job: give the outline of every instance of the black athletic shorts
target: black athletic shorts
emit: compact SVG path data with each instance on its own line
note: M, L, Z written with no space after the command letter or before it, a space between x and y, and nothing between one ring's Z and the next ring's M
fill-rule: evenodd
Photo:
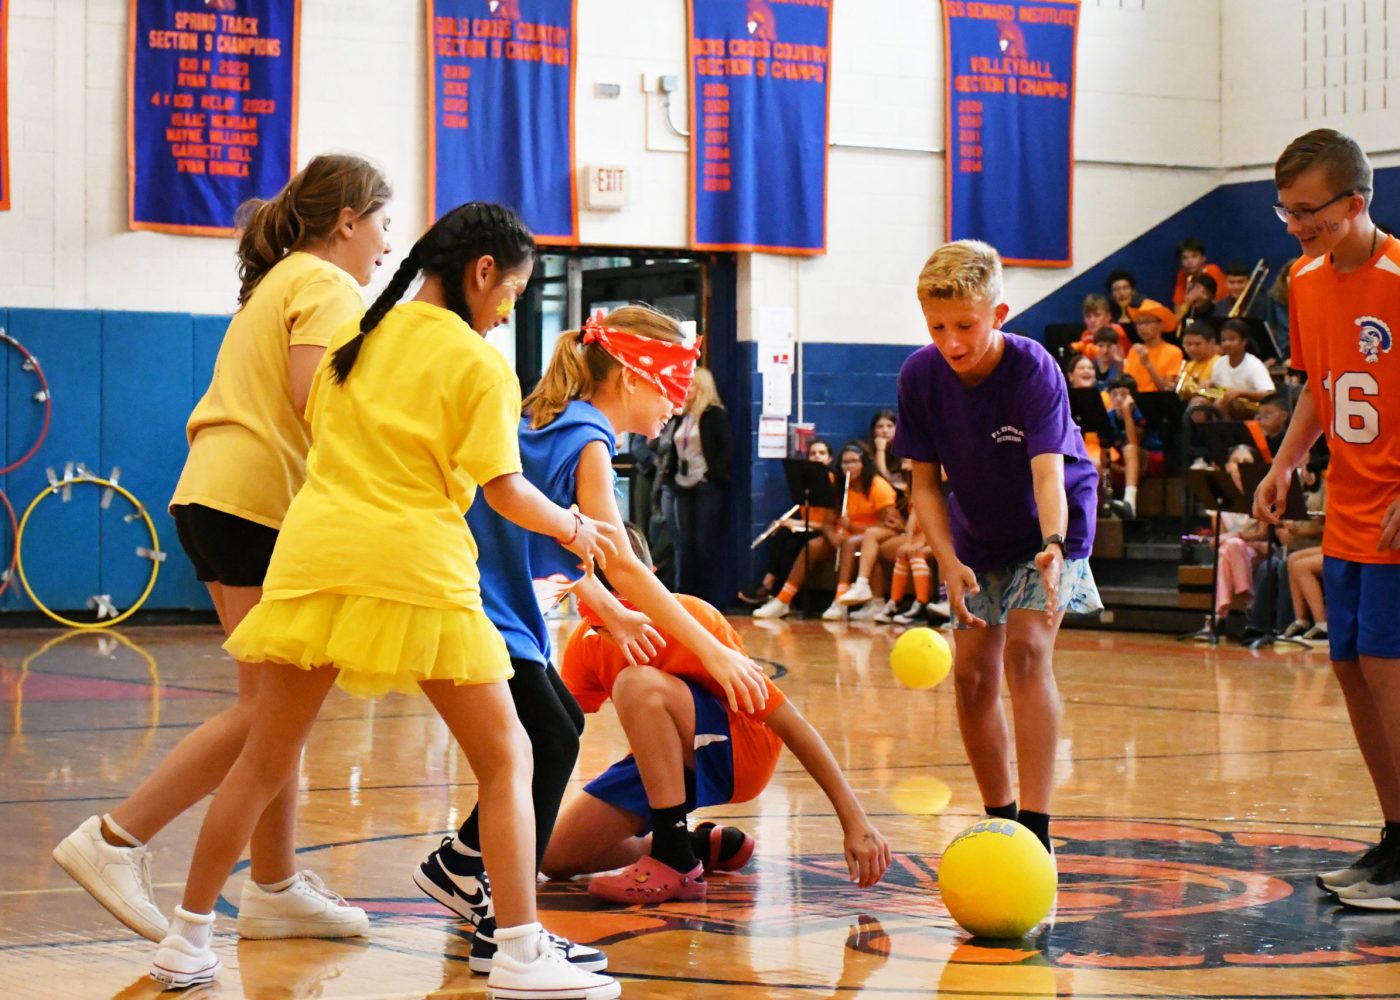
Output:
M278 534L278 530L227 513L197 504L175 506L172 510L180 543L192 562L199 580L234 587L262 587Z

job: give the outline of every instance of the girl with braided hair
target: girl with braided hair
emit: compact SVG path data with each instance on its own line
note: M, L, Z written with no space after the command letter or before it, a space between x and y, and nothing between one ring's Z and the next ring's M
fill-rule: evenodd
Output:
M767 694L762 673L743 652L726 646L692 617L625 543L610 560L606 578L636 609L625 609L596 578L584 575L555 542L514 528L494 509L473 507L467 518L481 545L486 611L505 638L516 671L509 688L534 750L535 852L542 862L578 752L584 714L553 666L545 612L571 591L594 608L629 664L650 664L664 643L651 621L692 652L734 709L751 712L762 708ZM572 505L623 533L611 465L618 433L637 433L653 438L684 403L694 375L699 347L685 343L676 320L643 305L629 305L560 336L545 375L524 402L519 434L525 477L559 505ZM501 918L479 853L483 834L474 811L454 837L449 837L418 867L414 881L424 892L477 927L470 963L478 971L489 967ZM674 881L702 882L687 830L684 789L651 813L649 826L656 826L656 857L663 858ZM575 945L574 961L587 961Z
M239 305L222 342L211 384L188 421L189 454L170 505L179 539L209 591L223 629L231 633L260 598L268 563L287 509L305 477L310 431L303 414L313 375L334 333L364 313L361 293L388 252L390 184L375 166L353 155L318 155L273 199L251 201L240 208ZM238 701L188 734L134 793L104 816L92 816L56 847L54 858L83 888L131 929L157 943L167 935L168 921L152 899L147 841L219 785L247 738L262 670L242 661L238 664ZM241 896L238 929L244 937L339 937L363 934L369 925L365 913L326 889L313 872L298 872L293 852L297 786L293 775L263 811L251 838L251 875Z
M307 409L312 435L306 482L290 506L266 575L262 599L230 637L225 648L261 671L255 718L242 750L214 798L199 835L183 899L152 966L152 977L175 987L211 980L220 964L210 946L214 904L264 805L295 770L303 744L332 683L369 698L393 691L425 694L465 752L480 783L482 847L497 886L498 946L488 984L492 996L512 1000L542 996L603 1000L621 993L615 981L569 964L570 944L546 934L536 921L534 827L529 793L530 749L505 683L513 671L504 641L483 611L477 544L464 518L479 487L488 504L523 528L550 536L590 567L615 553L616 529L552 503L522 476L516 430L521 404L518 380L503 358L481 335L507 317L534 270L535 240L514 213L494 205L471 202L445 215L417 242L366 316L338 333L312 385ZM399 301L421 272L423 281L412 301Z

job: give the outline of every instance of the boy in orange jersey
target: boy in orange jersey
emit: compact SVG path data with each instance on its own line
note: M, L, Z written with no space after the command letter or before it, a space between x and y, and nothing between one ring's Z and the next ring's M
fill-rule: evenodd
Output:
M1099 351L1097 344L1097 334L1104 329L1110 329L1116 336L1120 351L1125 356L1130 349L1131 344L1123 328L1112 320L1112 314L1109 301L1104 295L1090 294L1084 299L1082 312L1085 324L1085 329L1074 346L1079 353L1092 359L1097 359Z
M845 854L851 880L866 888L879 881L890 863L890 850L883 836L873 827L822 737L768 679L766 705L752 713L731 709L699 660L671 637L650 664L634 666L601 627L599 617L585 605L584 619L564 649L560 674L586 714L596 712L611 697L633 753L606 770L564 806L543 861L543 872L555 879L625 867L620 873L593 877L589 893L613 903L646 904L706 897L705 872L739 870L754 852L753 839L735 828L705 823L689 831L686 815L695 808L754 799L768 785L785 744L823 789L835 809L845 835ZM743 642L718 610L696 597L676 595L688 612L724 645L743 653ZM627 532L638 557L649 565L650 554L640 533L630 525ZM671 808L655 808L656 801L685 803Z
M1195 275L1210 276L1212 283L1210 287L1213 298L1224 298L1226 277L1219 266L1207 262L1206 249L1203 243L1195 237L1187 237L1178 244L1177 249L1180 268L1177 274L1173 297L1173 305L1180 306L1186 302L1189 279Z
M1173 391L1183 361L1183 354L1180 348L1164 340L1162 335L1164 325L1162 316L1155 310L1143 310L1138 316L1136 327L1141 339L1141 344L1135 344L1125 358L1123 373L1133 378L1141 392Z
M1400 911L1400 359L1393 340L1400 327L1400 241L1377 228L1370 217L1373 169L1355 140L1328 128L1303 134L1286 148L1276 163L1277 212L1304 252L1292 269L1290 287L1291 365L1310 376L1270 471L1255 495L1255 515L1277 524L1292 472L1306 460L1309 447L1324 433L1331 453L1322 548L1331 660L1343 692L1354 731L1386 820L1381 841L1346 868L1320 874L1318 883L1351 907Z

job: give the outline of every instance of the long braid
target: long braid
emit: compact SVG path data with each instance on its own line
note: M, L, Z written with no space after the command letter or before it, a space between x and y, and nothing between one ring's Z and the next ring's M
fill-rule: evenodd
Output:
M332 379L335 384L343 383L354 366L367 335L377 327L388 313L402 298L422 268L418 259L420 240L403 260L385 288L361 318L359 333L336 350L333 354L331 363Z
M500 270L512 270L535 256L536 249L533 237L522 221L510 210L489 203L473 202L460 206L441 218L418 241L360 322L360 333L335 351L331 363L333 381L338 384L343 383L355 363L365 339L400 300L420 272L439 278L446 307L470 326L477 326L465 294L463 278L469 265L485 256L492 256Z

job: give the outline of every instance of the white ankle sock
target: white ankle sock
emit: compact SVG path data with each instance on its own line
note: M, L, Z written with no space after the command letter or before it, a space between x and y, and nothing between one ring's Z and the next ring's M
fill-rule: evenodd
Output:
M466 857L477 858L481 857L481 851L470 848L460 838L454 836L450 844L451 848L457 853Z
M1138 486L1127 486L1124 490L1124 494L1123 498L1126 503L1135 510L1138 490Z
M290 887L296 880L296 874L283 880L271 883L254 882L263 892L274 893L280 892Z
M215 918L213 913L203 914L194 914L177 905L174 911L169 933L180 936L190 943L200 948L208 947L212 938L213 926Z
M539 954L537 939L542 932L542 925L537 922L506 928L498 928L494 936L497 943L498 951L523 964L531 963Z
M138 847L144 846L142 841L136 838L123 828L108 814L102 814L101 821L107 830L125 843L121 846Z

